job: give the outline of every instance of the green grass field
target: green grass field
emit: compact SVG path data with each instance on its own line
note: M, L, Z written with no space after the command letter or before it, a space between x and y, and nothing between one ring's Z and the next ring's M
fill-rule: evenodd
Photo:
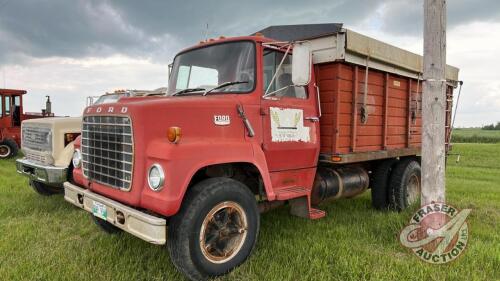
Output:
M322 207L328 212L327 217L315 222L289 216L286 207L262 215L260 236L255 252L248 262L220 280L500 280L500 144L456 144L453 151L462 154L459 164L454 162L455 158L450 159L447 172L447 202L455 207L474 209L468 220L470 234L469 243L464 255L454 262L444 265L431 265L422 262L398 243L398 233L410 219L412 209L402 213L381 212L371 209L369 193L356 198L330 203ZM2 161L0 165L0 280L183 280L182 276L175 270L164 247L151 245L128 234L111 236L100 231L93 223L88 214L66 203L61 195L47 198L38 195L28 187L27 180L15 173L14 161Z
M500 130L483 130L479 128L455 128L453 131L452 142L455 143L500 143Z

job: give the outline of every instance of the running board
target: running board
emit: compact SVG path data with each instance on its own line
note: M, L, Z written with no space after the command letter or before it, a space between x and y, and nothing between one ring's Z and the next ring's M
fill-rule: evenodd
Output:
M311 207L310 204L309 200L307 196L303 196L303 197L293 199L289 201L291 206L290 213L293 215L300 217L314 220L322 218L326 216L326 212L322 210L316 209Z

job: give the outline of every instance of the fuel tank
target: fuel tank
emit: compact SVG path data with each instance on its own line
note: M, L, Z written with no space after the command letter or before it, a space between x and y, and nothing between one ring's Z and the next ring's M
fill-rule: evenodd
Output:
M369 187L369 176L367 171L361 167L351 166L353 167L341 167L337 168L325 167L318 167L311 197L311 204L317 205L324 201L342 198L350 198L362 193Z

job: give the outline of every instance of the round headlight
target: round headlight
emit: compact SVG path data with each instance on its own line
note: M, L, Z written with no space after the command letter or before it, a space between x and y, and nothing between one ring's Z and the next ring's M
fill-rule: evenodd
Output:
M74 168L80 168L82 160L82 156L80 150L76 148L73 154L72 163Z
M164 172L162 168L159 164L155 164L150 167L148 174L148 183L150 188L154 191L158 191L162 189L164 183L165 177Z

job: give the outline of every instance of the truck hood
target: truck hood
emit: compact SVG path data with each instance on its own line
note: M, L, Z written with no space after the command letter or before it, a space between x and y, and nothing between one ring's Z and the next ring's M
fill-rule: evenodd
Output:
M226 137L242 137L244 133L243 130L235 130L235 126L231 126L233 122L238 122L237 107L238 101L234 95L212 95L208 96L144 97L137 97L123 98L117 103L90 106L85 110L84 115L110 115L129 116L132 121L134 132L134 139L137 140L147 134L147 139L151 139L155 136L161 137L165 137L169 127L174 126L181 128L184 142L188 140L192 137L199 138ZM216 124L215 120L219 116L228 116L229 120L229 124L222 126ZM225 131L220 129L224 127ZM241 126L236 126L241 129Z
M46 118L32 119L24 120L23 123L24 124L32 126L36 126L40 124L42 124L46 126L57 127L76 128L78 131L81 130L81 123L82 117L49 117L51 118Z
M134 141L140 142L144 141L144 145L156 138L165 139L169 127L180 127L182 132L182 142L187 143L194 141L206 140L215 141L219 138L227 139L236 138L240 139L244 137L244 132L241 121L237 113L237 108L238 100L232 95L214 95L212 96L160 97L150 97L132 98L122 99L117 105L120 113L125 112L132 120L134 135ZM224 125L219 125L214 121L221 116L228 119L228 124Z
M29 128L42 129L46 132L49 131L50 140L44 141L43 137L38 138L38 145L33 146L33 143L29 145L25 145L24 138L22 135L22 150L26 157L31 160L40 159L45 164L49 164L60 167L68 167L73 151L73 144L65 145L65 134L70 133L80 133L82 125L82 117L51 117L53 118L30 119L22 122L22 134L25 134L26 130L33 132L26 134L38 134L27 128Z
M212 96L140 97L122 98L118 103L95 105L87 108L83 116L129 116L132 124L133 142L133 163L131 188L127 191L120 190L99 184L92 184L91 189L98 193L130 205L139 206L142 190L147 188L146 173L152 162L175 161L175 159L165 159L169 153L165 149L175 150L187 145L198 143L215 143L220 141L243 140L245 136L245 128L237 112L238 99L233 95L210 95ZM179 143L175 145L170 145L160 151L156 144L161 143L168 143L167 134L169 127L181 127L181 138Z

